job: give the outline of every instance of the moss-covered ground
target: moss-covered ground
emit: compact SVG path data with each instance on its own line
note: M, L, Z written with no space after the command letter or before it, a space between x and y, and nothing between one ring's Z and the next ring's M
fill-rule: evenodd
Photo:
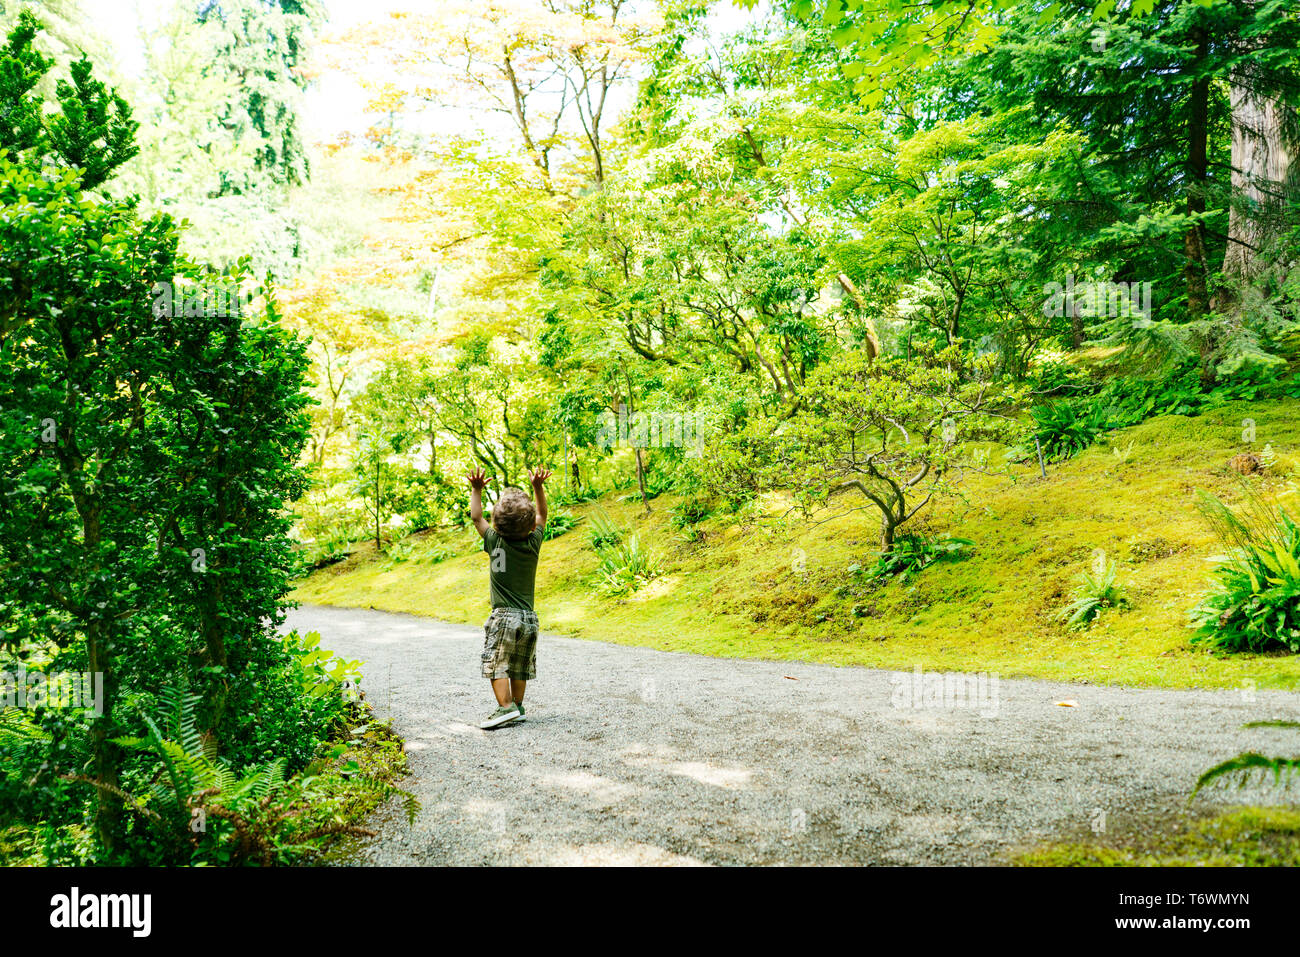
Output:
M1242 479L1226 466L1233 454L1269 445L1278 462L1264 474L1248 479L1285 503L1294 485L1287 452L1300 446L1300 403L1289 400L1235 404L1197 417L1162 416L1121 432L1039 477L1037 463L1016 465L1009 474L966 476L960 497L940 503L925 517L924 532L956 534L977 543L969 558L934 564L913 580L873 587L862 573L874 563L878 536L876 516L847 499L834 511L806 518L779 501L704 520L690 537L669 523L674 497L655 498L649 515L625 493L568 509L584 519L602 513L632 531L661 558L664 575L629 596L605 598L593 585L597 560L583 524L546 544L538 578L538 609L545 629L574 636L713 655L909 668L918 662L932 670L990 670L1003 676L1171 687L1295 687L1300 679L1300 659L1292 656L1216 656L1190 644L1189 613L1207 589L1218 545L1196 507L1197 489L1237 500ZM360 544L348 559L316 571L300 582L294 596L302 601L415 613L461 622L480 622L487 613L487 562L472 528L419 532L395 548ZM1132 603L1128 611L1109 610L1086 631L1070 631L1059 617L1082 572L1092 566L1098 549L1118 563L1118 577ZM1242 441L1248 419L1254 422L1254 443Z

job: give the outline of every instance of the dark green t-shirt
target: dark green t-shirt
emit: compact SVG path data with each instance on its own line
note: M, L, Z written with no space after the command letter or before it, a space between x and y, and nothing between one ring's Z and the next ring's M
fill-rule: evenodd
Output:
M510 540L501 536L490 525L483 539L483 549L490 557L490 595L492 608L510 607L533 610L535 576L543 534L539 528L522 540Z

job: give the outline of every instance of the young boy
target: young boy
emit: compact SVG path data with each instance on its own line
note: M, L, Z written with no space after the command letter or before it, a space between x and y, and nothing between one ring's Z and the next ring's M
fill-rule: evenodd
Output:
M482 675L489 679L499 707L479 725L486 730L524 719L523 700L527 681L535 677L538 622L533 605L536 569L547 516L547 503L543 483L552 473L540 468L528 471L536 506L520 488L507 487L492 510L490 526L482 514L482 490L486 482L482 469L474 469L467 477L471 489L470 504L471 518L483 540L483 550L490 555L490 596L493 609L485 625L485 642L482 657Z

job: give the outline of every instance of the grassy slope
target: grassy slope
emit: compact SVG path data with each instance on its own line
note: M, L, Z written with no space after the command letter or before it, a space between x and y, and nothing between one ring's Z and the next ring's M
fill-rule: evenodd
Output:
M1256 421L1256 451L1267 443L1284 456L1274 474L1258 480L1276 494L1291 486L1285 453L1300 444L1299 402L1239 403L1195 418L1165 417L1126 430L1039 478L1036 467L1017 467L1014 480L979 476L968 481L966 502L944 503L929 519L929 531L948 531L976 541L977 551L967 560L930 567L911 585L896 583L874 590L853 582L849 565L871 565L878 526L872 514L863 510L809 524L776 504L745 522L727 519L703 522L704 540L689 545L666 524L671 498L657 499L648 518L638 505L608 501L574 509L580 515L602 508L664 555L666 575L627 600L599 598L589 585L595 558L582 527L546 544L538 575L538 608L545 629L582 637L724 656L790 659L906 669L993 671L1001 675L1156 686L1229 687L1252 679L1260 688L1300 685L1300 657L1215 657L1188 646L1187 612L1206 589L1217 546L1195 508L1194 489L1209 489L1234 500L1237 476L1226 468L1228 458L1242 450L1242 420ZM294 597L304 601L402 611L476 624L487 615L486 560L471 529L422 534L412 558L396 563L369 547L301 582ZM1068 633L1058 621L1059 611L1098 547L1120 562L1119 578L1134 602L1131 611L1110 613L1086 632ZM450 544L462 553L440 563L421 558L420 551ZM803 572L795 571L796 548L807 554ZM1127 461L1113 454L1133 443Z
M1283 808L1257 808L1247 807L1214 814L1173 816L1137 822L1108 836L1088 835L1073 843L1053 843L1016 855L1011 862L1022 866L1175 867L1300 866L1300 812Z

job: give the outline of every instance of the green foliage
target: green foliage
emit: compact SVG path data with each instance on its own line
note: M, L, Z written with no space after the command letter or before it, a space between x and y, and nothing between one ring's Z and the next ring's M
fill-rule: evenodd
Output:
M1156 378L1121 376L1110 381L1091 401L1094 406L1105 407L1113 427L1128 427L1155 416L1166 415L1199 415L1235 401L1250 401L1300 393L1300 382L1281 379L1240 379L1225 381L1208 390L1204 387L1195 361L1185 361L1170 368L1166 374Z
M663 573L660 559L648 548L642 545L637 534L633 533L624 538L614 539L604 538L601 545L593 545L600 560L596 570L597 590L607 596L619 596L635 591Z
M902 581L907 582L926 568L940 560L958 560L970 554L974 547L974 541L945 534L931 538L909 533L896 538L892 549L881 553L869 574L871 578L878 581L900 576Z
M618 526L604 512L591 516L588 529L588 542L597 555L599 562L595 573L597 590L605 596L618 596L634 591L661 574L661 563L658 557L642 544L638 535Z
M672 508L669 522L670 527L679 530L688 528L706 520L713 514L713 509L707 502L697 498L687 498Z
M257 170L275 184L300 183L307 178L308 162L301 127L301 91L306 82L301 63L302 49L318 13L314 3L300 4L265 3L260 0L223 0L200 8L198 22L216 24L214 58L219 71L231 73L243 79L243 99L228 106L226 113L219 118L224 125L245 130L256 142ZM241 179L227 183L227 191L237 193L247 190L251 184Z
M1225 382L1209 390L1203 387L1196 364L1193 360L1176 365L1166 375L1156 378L1115 376L1093 395L1056 401L1031 407L1030 411L1035 423L1035 434L1041 444L1045 458L1050 461L1065 460L1090 447L1110 430L1132 426L1153 417L1168 415L1201 415L1232 402L1247 401L1300 393L1300 382L1293 380L1240 380ZM1027 445L1019 451L1022 457L1032 456L1034 449Z
M888 551L898 533L937 495L949 494L964 471L987 469L987 455L978 448L978 442L1005 442L1021 431L1008 412L1017 394L981 375L988 369L968 360L955 345L939 351L919 350L914 358L881 357L873 360L862 352L845 353L817 369L810 377L799 412L784 423L756 422L745 432L724 442L724 451L714 459L715 490L724 496L737 475L753 489L792 487L805 508L824 503L834 494L855 490L881 516L882 546Z
M1189 799L1193 800L1202 789L1214 785L1236 784L1240 789L1255 783L1271 783L1274 787L1289 788L1295 776L1300 770L1300 757L1269 757L1256 752L1244 752L1209 769L1199 777ZM1300 722L1281 720L1271 720L1246 723L1243 728L1260 728L1267 727L1300 730Z
M588 528L588 540L593 549L599 551L603 548L620 545L626 537L627 531L614 523L607 514L601 512L591 516Z
M1098 438L1111 428L1108 409L1094 400L1059 400L1052 403L1032 407L1030 411L1035 423L1035 435L1041 447L1044 458L1049 461L1058 461L1070 458L1094 444Z
M308 545L304 550L303 559L309 568L318 568L333 564L346 558L351 552L356 536L343 529L331 528Z
M299 673L299 682L303 692L313 697L333 696L341 699L345 689L355 689L361 680L360 661L344 659L320 646L321 636L317 631L300 636L295 630L284 635L283 642Z
M250 752L271 752L292 767L329 721L287 676L289 655L274 635L295 560L287 507L305 485L296 461L306 437L305 343L282 327L275 296L267 287L255 298L218 296L214 289L251 289L256 283L245 262L217 271L179 255L177 226L166 217L141 219L134 204L95 199L83 189L111 173L131 151L129 111L79 63L46 103L30 80L46 65L30 54L30 22L26 21L0 54L0 97L14 123L0 128L0 208L0 486L0 568L14 591L0 606L0 639L6 652L26 657L39 647L53 668L104 674L104 715L91 719L47 711L38 718L49 743L43 773L29 789L24 812L61 834L76 821L93 820L91 856L109 861L127 835L121 740L145 737L140 715L119 706L131 696L150 696L162 675L199 695L195 721L225 748L231 767L244 765ZM158 289L195 289L200 310L167 308Z
M1130 603L1123 588L1117 581L1117 564L1113 561L1108 562L1102 561L1097 568L1081 573L1079 584L1071 596L1071 600L1060 615L1070 629L1080 630L1086 628L1099 618L1103 610L1128 608Z
M1214 571L1218 586L1193 613L1197 627L1192 640L1226 652L1300 651L1300 526L1285 509L1266 503L1257 493L1246 491L1246 505L1239 516L1215 496L1201 491L1197 504L1228 553Z
M159 696L163 711L159 719L142 714L147 736L115 738L115 744L156 761L135 768L133 778L150 784L141 795L118 791L136 821L123 854L139 864L182 857L190 864L261 865L292 863L317 853L325 839L344 834L369 834L342 818L326 779L314 774L287 779L284 758L238 770L217 756L215 742L199 734L195 718L199 697L166 687ZM382 780L361 778L353 783L381 798L403 795L409 816L418 808L414 798Z
M571 491L564 489L550 496L550 501L560 506L584 504L598 499L602 493L596 488L588 485Z
M17 158L39 166L46 159L78 171L83 188L93 189L101 185L138 152L134 139L137 126L126 101L93 77L91 63L84 57L70 65L70 81L60 78L55 85L58 110L48 114L37 91L39 81L53 64L34 49L33 43L40 30L40 23L30 10L23 9L0 54L0 151L8 150Z
M1087 373L1074 362L1061 355L1049 355L1034 361L1031 365L1025 378L1025 383L1031 395L1039 396L1066 396L1084 394L1093 391L1095 387Z
M543 532L543 541L550 541L563 535L578 525L581 519L568 512L560 511L548 515L546 525Z

